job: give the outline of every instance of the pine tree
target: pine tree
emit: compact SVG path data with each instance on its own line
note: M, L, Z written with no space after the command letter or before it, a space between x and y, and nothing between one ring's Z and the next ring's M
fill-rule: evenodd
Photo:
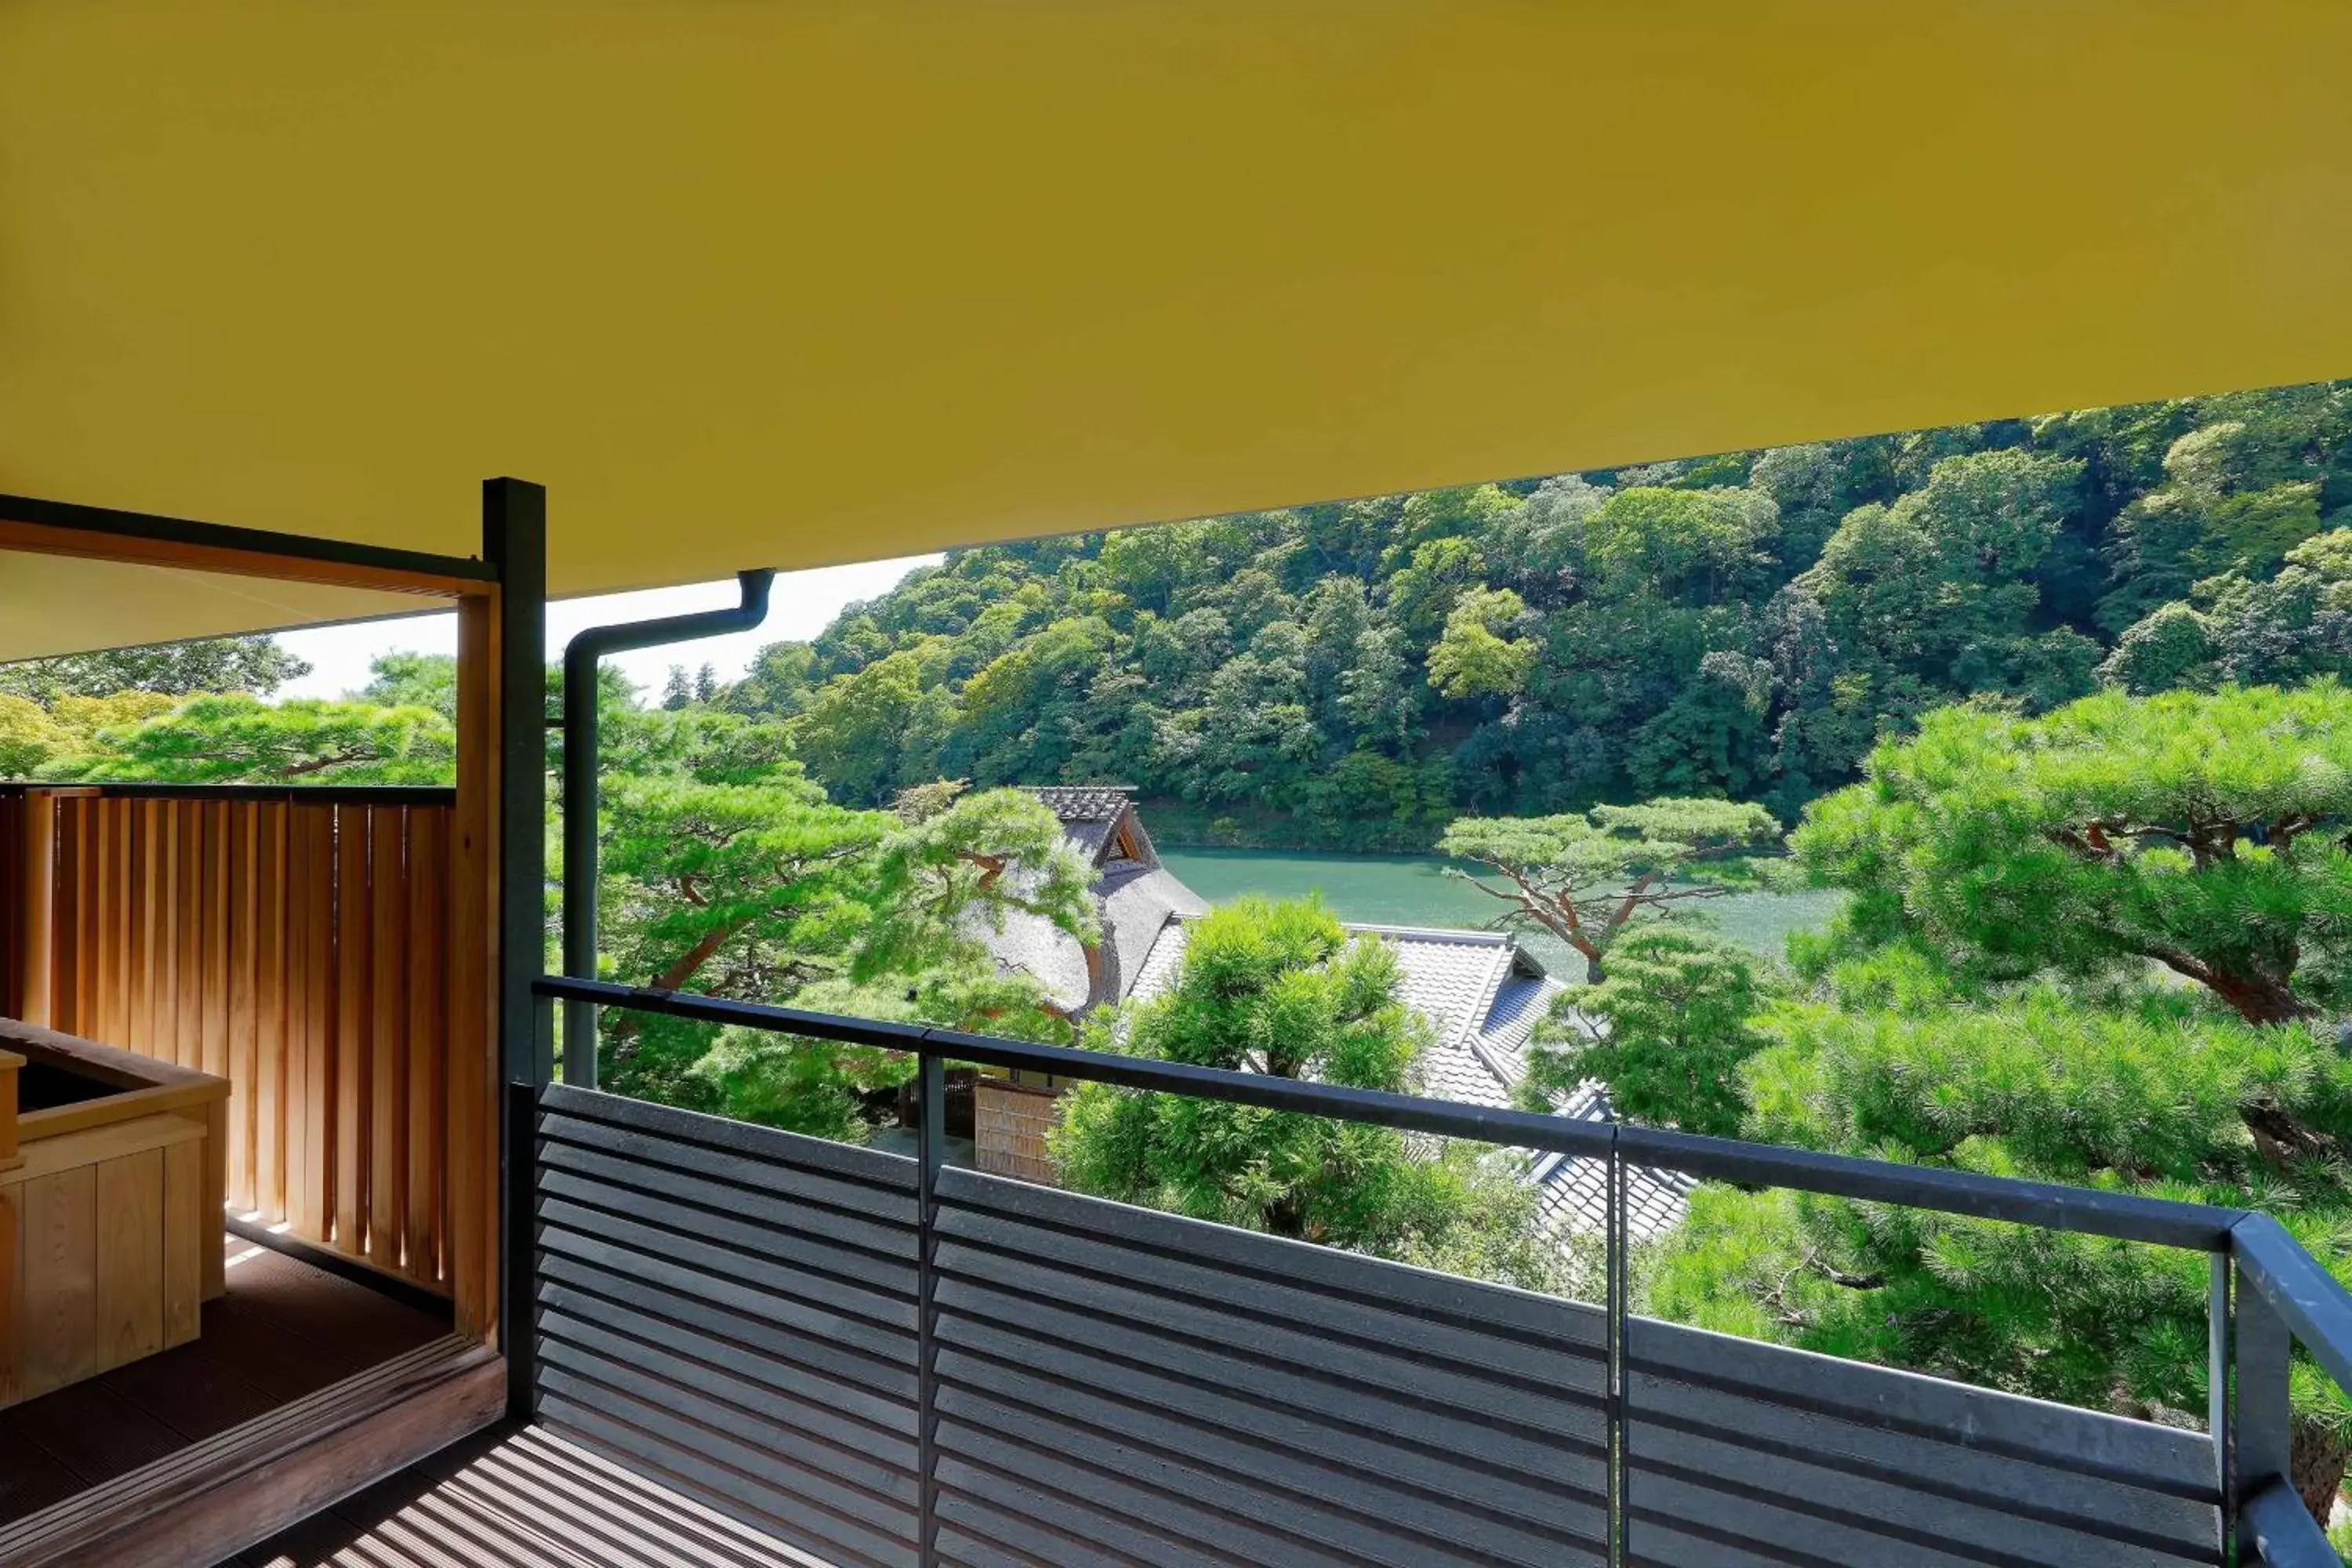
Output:
M1868 763L1868 781L1817 802L1790 842L1816 880L1853 894L1844 931L1865 944L1916 939L1983 978L2021 979L2046 970L2084 977L2137 973L2154 963L2209 989L2252 1023L2308 1019L2344 1000L2352 973L2352 863L2342 824L2352 813L2352 689L2327 679L2294 691L2261 688L2136 698L2112 690L2032 720L1989 707L1951 707L1927 716L1916 740L1884 742Z
M1483 865L1501 874L1509 886L1500 889L1479 879L1471 883L1504 903L1503 921L1549 932L1585 956L1589 981L1601 981L1605 953L1636 917L1662 918L1696 900L1718 897L1727 890L1720 863L1769 844L1779 837L1779 825L1762 806L1708 799L1664 797L1628 806L1601 805L1586 813L1532 818L1461 818L1451 824L1439 842L1440 852Z
M1532 1187L1468 1145L1418 1148L1391 1129L1089 1082L1068 1094L1049 1147L1066 1182L1082 1191L1226 1224L1539 1288L1554 1280L1559 1258L1534 1221ZM1376 938L1351 938L1329 912L1314 900L1276 904L1251 897L1188 924L1185 954L1174 988L1139 1005L1089 1020L1086 1044L1097 1049L1360 1088L1408 1090L1432 1037L1429 1023L1402 1003L1396 953Z

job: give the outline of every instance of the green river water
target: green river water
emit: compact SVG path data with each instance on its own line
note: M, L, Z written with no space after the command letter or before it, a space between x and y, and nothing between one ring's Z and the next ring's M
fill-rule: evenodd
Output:
M1161 847L1162 863L1203 899L1216 904L1252 893L1288 900L1317 891L1341 920L1352 922L1475 929L1487 923L1505 906L1447 872L1453 863L1437 857L1349 855L1217 848ZM1832 890L1789 892L1742 892L1685 907L1733 941L1769 956L1780 957L1790 931L1820 929L1834 914L1843 895ZM1581 966L1562 962L1573 956L1552 938L1522 934L1521 941L1563 978L1581 978Z

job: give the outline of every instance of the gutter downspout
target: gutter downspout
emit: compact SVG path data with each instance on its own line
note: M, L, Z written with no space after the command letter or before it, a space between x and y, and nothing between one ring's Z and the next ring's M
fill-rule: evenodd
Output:
M763 569L738 573L741 602L735 607L583 629L567 643L563 658L562 730L565 738L560 797L562 818L562 973L571 978L597 979L599 841L599 715L597 702L597 666L603 655L755 628L765 619L774 571ZM593 1089L597 1083L595 1007L566 1001L563 1007L562 1082Z

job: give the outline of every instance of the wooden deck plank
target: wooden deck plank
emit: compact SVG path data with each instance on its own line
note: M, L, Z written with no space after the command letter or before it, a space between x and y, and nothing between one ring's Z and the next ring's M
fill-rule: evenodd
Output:
M0 1433L30 1443L68 1468L83 1486L102 1482L170 1454L187 1444L186 1436L127 1400L98 1379L62 1389L37 1403L39 1408L30 1420L23 1413L31 1406L21 1406L0 1414Z
M81 1489L86 1483L62 1462L14 1430L0 1430L0 1519L20 1517L59 1501Z
M228 1294L201 1308L202 1334L194 1341L0 1412L0 1527L79 1490L192 1447L352 1375L434 1342L447 1333L447 1323L366 1288L242 1240L227 1238L237 1263L226 1272ZM29 1451L21 1479L14 1475L18 1449Z
M501 1428L454 1446L248 1552L224 1568L829 1568L822 1561L770 1539L602 1458L535 1428Z

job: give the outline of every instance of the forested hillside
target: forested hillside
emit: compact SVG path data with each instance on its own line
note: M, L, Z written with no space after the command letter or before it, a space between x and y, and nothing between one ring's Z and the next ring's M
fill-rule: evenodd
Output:
M2288 681L2352 665L2352 532L2314 537L2352 522L2352 383L2337 383L1878 437L964 551L844 614L813 644L774 644L719 702L742 713L793 718L799 755L843 804L880 805L903 787L950 775L980 784L1118 781L1140 784L1163 831L1324 847L1425 847L1457 813L1543 814L1670 794L1758 800L1790 821L1808 799L1852 780L1874 739L1955 698L1996 693L2037 712L2109 683L2140 692L2221 682Z

